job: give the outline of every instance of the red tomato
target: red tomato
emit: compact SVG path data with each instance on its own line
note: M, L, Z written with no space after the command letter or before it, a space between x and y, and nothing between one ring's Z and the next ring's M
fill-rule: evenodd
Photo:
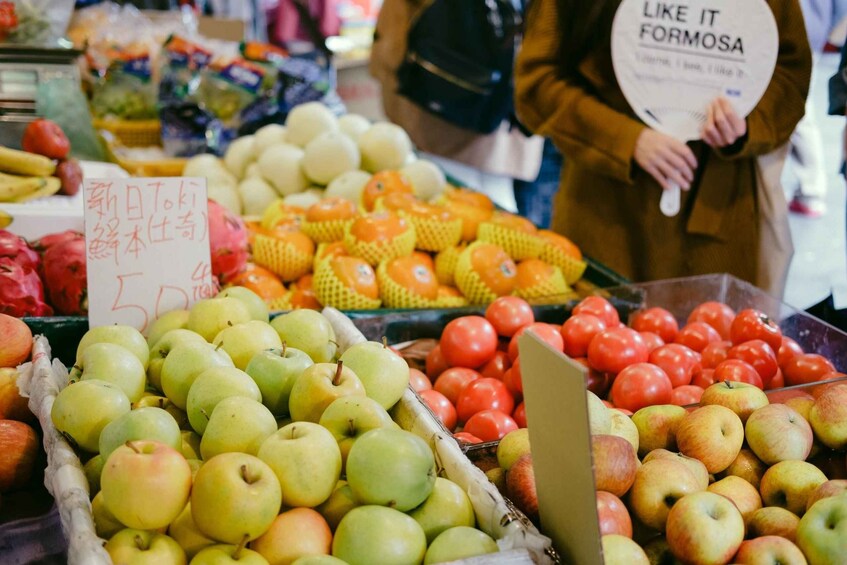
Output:
M572 315L587 314L593 315L601 319L605 323L607 328L611 328L617 326L620 322L620 318L618 312L610 302L604 298L597 296L589 296L584 299L576 306L572 309Z
M759 310L751 309L747 309L740 312L733 321L730 330L730 339L735 346L746 341L757 339L765 341L774 351L778 351L782 343L782 334L778 325L765 314Z
M497 410L510 415L514 409L514 398L503 383L495 379L482 378L471 382L460 393L456 404L458 419L463 422L467 422L474 414L486 410Z
M693 376L691 384L694 386L697 386L704 389L715 383L714 373L714 369L708 368L702 368L699 372L695 372Z
M485 317L493 326L499 335L505 337L511 337L521 328L532 324L535 320L534 314L530 304L521 298L512 296L504 296L498 298L488 306L485 312Z
M661 368L666 374L670 380L674 388L690 384L695 372L699 370L701 361L699 355L689 348L681 344L671 343L658 348L652 352L649 357L649 362Z
M464 368L450 368L439 376L435 381L433 388L449 399L454 405L458 402L458 398L460 394L468 384L483 377L479 373L473 370Z
M670 404L673 388L670 380L663 370L657 366L649 363L637 363L625 368L617 375L613 384L610 397L614 405L634 412L646 406L661 404Z
M427 376L418 369L410 369L410 385L416 392L420 392L432 389L432 384Z
M590 343L588 353L588 361L590 366L601 372L616 374L629 365L647 362L649 355L647 346L639 333L629 328L624 327L607 329L595 336Z
M22 147L24 151L45 156L51 159L64 159L68 154L70 150L70 142L59 125L52 121L45 119L36 119L28 124L24 132L22 140Z
M449 368L449 366L443 356L440 345L436 345L426 356L425 365L426 375L433 381L442 373Z
M520 358L517 358L508 371L508 377L504 376L503 381L507 389L514 397L522 396L523 389L522 382L522 374L520 364Z
M704 390L703 388L693 385L684 385L674 389L672 393L671 403L680 406L687 406L699 403Z
M664 345L665 345L665 341L658 335L654 333L650 332L638 332L644 340L649 352L651 352L656 349Z
M737 359L728 359L718 365L714 370L714 382L721 382L729 381L738 382L743 382L754 385L761 389L763 388L763 383L761 378L755 368L748 363Z
M631 417L633 414L633 412L629 410L623 408L615 407L616 408L611 408L618 411L626 416Z
M704 322L692 322L683 327L677 335L675 342L686 346L698 353L702 352L708 344L721 341L719 333L712 327Z
M836 371L834 365L827 359L821 355L815 354L802 354L796 356L790 361L786 365L783 370L786 385L791 386L816 382L820 381L823 376Z
M457 413L454 406L447 397L435 390L427 390L419 393L421 398L435 415L448 430L452 431L456 427L457 419Z
M525 406L524 402L521 402L516 408L512 416L519 428L526 428L527 424Z
M630 321L630 326L637 331L642 332L651 332L659 335L665 343L672 342L675 338L679 330L678 322L670 312L663 308L658 307L654 307L636 312L632 317Z
M481 439L469 433L463 431L452 435L458 441L462 443L475 444L484 443Z
M748 363L756 369L760 376L764 385L767 385L777 372L778 368L776 355L774 351L766 342L757 339L745 342L735 346L729 350L727 355L728 359L739 359Z
M701 352L701 363L703 367L713 369L719 364L727 358L728 351L732 347L732 343L728 341L710 342Z
M586 377L586 388L591 392L601 398L606 396L611 385L611 380L610 375L597 371L591 367L586 358L579 358L573 360L585 366L588 370Z
M777 353L777 362L780 368L783 368L793 358L804 353L804 351L796 341L789 337L783 335L781 344Z
M774 390L786 387L785 386L784 376L781 369L777 369L776 373L772 379L764 386L765 390Z
M440 344L445 360L452 366L475 369L483 365L491 359L497 349L498 341L497 334L493 326L485 318L478 316L466 316L451 321L445 327L442 333Z
M506 371L510 368L511 364L507 353L500 351L496 351L493 358L481 368L479 371L483 377L491 378L495 378L502 381Z
M508 433L518 429L518 425L509 415L497 410L484 410L473 415L466 423L463 429L465 432L473 435L484 441L498 441Z
M733 309L721 302L710 301L701 304L694 309L689 316L687 324L694 322L702 322L706 323L715 329L724 340L728 340L730 336L730 329L732 322L736 315Z
M606 324L599 318L593 315L587 314L579 314L571 317L564 323L560 332L562 336L564 345L563 350L565 354L573 358L581 357L585 357L591 340L595 335L606 329Z
M512 338L509 344L508 351L509 357L513 362L519 356L518 345L518 341L521 335L526 331L530 331L547 343L552 347L558 351L563 351L564 344L560 331L550 324L536 322L517 331Z

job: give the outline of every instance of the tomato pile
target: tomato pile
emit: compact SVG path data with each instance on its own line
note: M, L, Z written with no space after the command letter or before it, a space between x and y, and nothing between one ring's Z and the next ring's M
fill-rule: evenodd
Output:
M804 351L795 340L783 335L778 325L762 312L752 308L737 312L721 302L705 302L693 309L683 327L668 310L654 306L631 314L628 326L621 322L617 309L605 298L594 296L583 299L562 326L536 322L530 304L518 297L500 297L488 307L484 316L466 316L452 321L445 327L439 344L426 357L426 374L414 370L412 385L449 431L467 443L498 440L511 430L526 426L517 338L525 331L533 332L548 344L588 367L587 388L604 399L604 403L630 414L646 406L662 404L690 405L698 403L704 390L714 382L741 381L768 390L844 377L826 357Z

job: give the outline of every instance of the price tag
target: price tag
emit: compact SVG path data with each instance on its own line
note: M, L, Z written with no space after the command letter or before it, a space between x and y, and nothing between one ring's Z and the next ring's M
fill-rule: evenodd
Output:
M210 256L206 180L198 178L131 178L127 179L84 179L84 206L88 277L89 327L113 324L131 325L143 332L157 317L171 310L188 308L197 300L213 296L217 290L212 278Z

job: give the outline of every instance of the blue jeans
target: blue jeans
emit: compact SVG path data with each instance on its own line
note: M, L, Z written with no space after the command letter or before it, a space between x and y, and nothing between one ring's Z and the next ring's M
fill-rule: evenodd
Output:
M535 181L531 182L515 180L513 184L514 192L519 214L529 219L540 228L546 229L550 227L554 197L559 187L560 176L562 164L562 156L550 139L546 139L544 146L540 171Z

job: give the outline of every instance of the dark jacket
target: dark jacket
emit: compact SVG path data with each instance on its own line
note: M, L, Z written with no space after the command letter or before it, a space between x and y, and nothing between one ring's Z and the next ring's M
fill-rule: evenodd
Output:
M847 111L847 43L842 49L840 62L838 72L829 80L829 114L832 115L844 116Z

